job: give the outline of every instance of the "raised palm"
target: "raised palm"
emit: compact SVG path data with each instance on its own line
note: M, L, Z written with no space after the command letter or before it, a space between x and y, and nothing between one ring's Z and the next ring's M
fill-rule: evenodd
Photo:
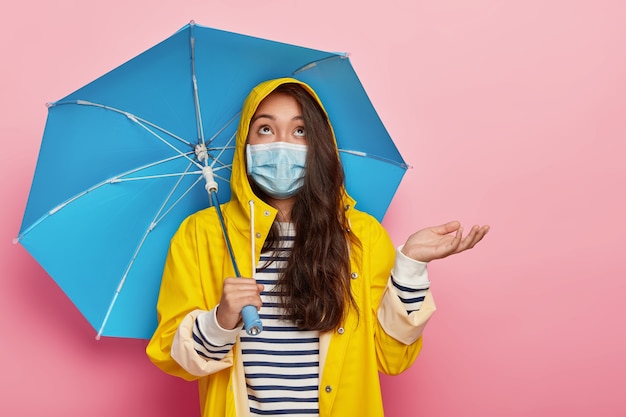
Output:
M481 240L489 230L489 226L482 226L474 225L466 236L463 236L463 229L459 221L453 221L442 225L426 228L413 233L407 240L401 251L407 256L418 261L424 262L428 262L435 259L440 259L456 253L459 253L472 248Z

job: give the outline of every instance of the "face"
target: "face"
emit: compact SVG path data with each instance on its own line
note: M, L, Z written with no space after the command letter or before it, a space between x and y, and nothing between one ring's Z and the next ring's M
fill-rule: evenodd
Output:
M287 94L274 92L267 96L259 105L251 121L248 137L248 143L252 145L276 142L285 142L306 145L306 133L301 108L295 98Z

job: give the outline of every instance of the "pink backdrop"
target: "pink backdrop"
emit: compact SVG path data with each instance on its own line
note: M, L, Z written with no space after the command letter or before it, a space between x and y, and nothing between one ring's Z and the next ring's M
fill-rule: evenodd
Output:
M395 242L401 244L411 230L454 219L493 226L486 240L472 252L431 264L432 281L439 309L426 331L424 351L414 366L401 376L382 378L387 416L626 416L623 392L626 380L624 313L618 307L626 290L624 168L626 129L626 7L620 0L541 0L513 1L489 0L390 1L366 4L356 0L210 2L206 0L168 1L132 1L38 0L5 4L0 22L0 118L2 198L0 268L1 414L13 416L196 416L198 408L195 386L161 373L144 356L145 341L109 339L95 341L93 330L21 246L12 244L21 222L46 117L45 102L60 98L165 38L192 19L204 25L327 50L349 52L359 75L406 160L412 164L384 222Z

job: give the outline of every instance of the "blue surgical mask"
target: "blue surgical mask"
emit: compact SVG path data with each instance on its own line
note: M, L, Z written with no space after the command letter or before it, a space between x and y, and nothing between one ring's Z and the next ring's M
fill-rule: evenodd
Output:
M252 145L248 144L246 149L247 165L247 172L258 186L268 195L273 198L282 199L288 198L296 194L302 187L304 183L304 178L307 149L306 145L295 144L283 142L272 142L272 143Z

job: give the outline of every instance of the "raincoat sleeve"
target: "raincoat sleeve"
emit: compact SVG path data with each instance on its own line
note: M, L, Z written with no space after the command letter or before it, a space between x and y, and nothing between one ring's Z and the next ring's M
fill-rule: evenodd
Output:
M195 321L198 316L214 307L207 305L206 295L203 291L201 269L199 262L199 251L203 252L208 248L198 247L197 220L193 215L183 222L171 241L164 269L157 306L158 326L147 347L146 351L151 361L166 373L191 380L231 367L234 359L231 351L220 361L203 359L194 347L193 330Z
M388 281L386 290L378 310L378 319L387 334L404 343L411 344L418 340L422 334L425 326L435 309L434 303L430 291L426 264L412 260L404 255L398 248L392 273L392 277ZM408 303L403 303L399 295L400 290L393 284L399 284L417 290L414 294L418 295L423 294L423 300L412 303L412 311L407 311Z
M373 220L370 226L370 238L363 245L364 264L368 264L371 271L371 284L372 312L376 324L375 329L375 346L379 369L382 373L393 375L401 373L410 367L420 352L422 345L422 333L426 324L436 309L429 289L418 311L408 313L404 305L394 290L390 277L396 254L396 250L384 228L377 222Z

